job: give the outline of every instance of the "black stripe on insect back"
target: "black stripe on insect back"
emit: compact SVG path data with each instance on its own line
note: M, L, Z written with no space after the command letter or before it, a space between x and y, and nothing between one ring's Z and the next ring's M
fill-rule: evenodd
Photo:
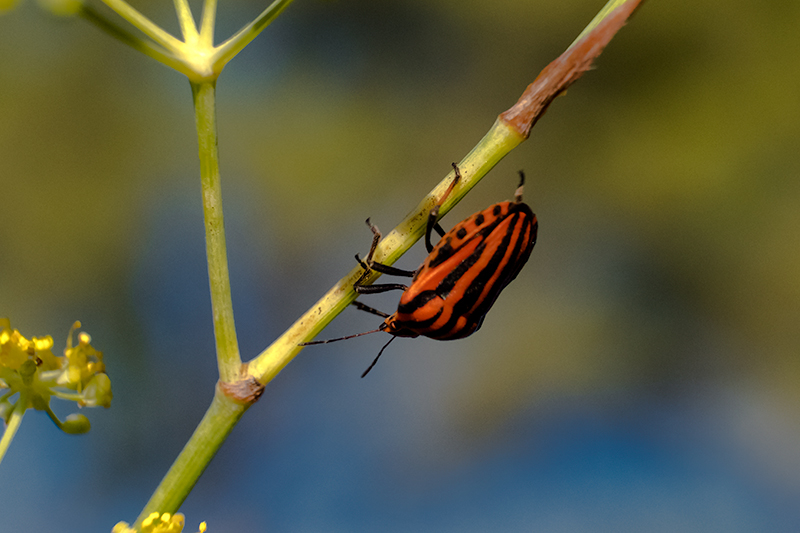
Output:
M450 239L449 236L445 242L437 246L437 253L436 257L432 258L428 266L430 269L437 266L452 256L456 250L453 249L450 243Z
M411 319L413 320L402 320L395 317L392 323L393 334L404 336L416 336L420 334L420 330L426 329L435 323L443 313L444 309L440 306L435 314L430 318L423 320ZM411 301L405 304L398 304L397 314L412 314L431 300L438 296L434 290L427 290L420 293ZM415 335L407 335L403 331L413 332Z
M444 324L431 336L434 338L443 340L460 338L474 332L472 325L481 320L481 316L470 312L475 305L483 290L485 284L496 271L504 255L512 236L510 232L507 232L488 263L470 283L462 296L455 302L450 319ZM485 242L478 248L470 259L474 259L473 263L477 261L485 248ZM459 319L466 316L470 321L457 329ZM458 279L454 280L453 287L469 269L464 269Z
M418 309L428 303L429 301L437 296L437 292L433 290L425 290L416 295L412 300L404 304L400 303L398 306L398 312L412 314Z
M469 335L479 328L485 315L491 307L501 291L514 279L529 256L532 245L523 237L530 229L533 215L529 208L521 204L525 209L515 209L516 212L510 215L511 220L508 230L487 264L471 282L460 299L455 302L452 315L448 322L427 336L438 339L454 339ZM498 274L497 270L503 261L511 241L514 240L512 253ZM498 275L483 300L479 302L486 285L496 273ZM457 329L459 318L467 316L471 320ZM520 222L522 226L518 232L517 227ZM476 250L476 260L480 256ZM467 271L463 270L461 277Z
M429 290L423 291L418 294L410 301L404 304L398 304L398 313L413 315L418 309L422 307L435 297L439 297L445 299L458 281L480 258L485 248L485 235L481 235L486 229L491 230L491 228L485 228L475 236L483 241L477 246L475 250L441 281L435 290ZM424 329L434 324L442 314L442 308L433 318L427 320L397 321L400 325L411 327L417 330Z
M417 332L419 335L419 331L427 328L434 324L438 320L442 314L444 309L440 306L435 315L428 319L424 320L413 320L411 321L395 320L396 324L405 328L406 327ZM430 292L435 294L434 291L425 291Z
M438 285L435 292L444 299L448 296L458 282L474 265L482 256L486 247L485 236L473 252L445 277Z
M480 302L476 308L472 310L472 315L480 316L482 317L486 315L503 289L514 280L528 259L535 243L535 238L536 226L533 225L532 218L523 217L521 221L517 221L521 224L520 230L512 232L516 239L512 254L500 273L490 293ZM531 239L524 239L525 234L530 232Z
M436 257L432 258L427 268L435 268L458 252L469 243L476 239L484 240L504 219L497 219L481 229L470 239L461 243L457 248L453 248L451 244L451 239L448 237L446 241L438 246L438 251ZM455 233L461 240L466 236L467 230L462 227Z

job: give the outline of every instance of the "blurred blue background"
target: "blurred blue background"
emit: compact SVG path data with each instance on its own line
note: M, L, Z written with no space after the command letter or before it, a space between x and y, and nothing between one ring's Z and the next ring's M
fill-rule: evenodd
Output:
M514 151L442 222L445 227L513 193L518 168L527 172L526 199L540 218L539 241L528 265L500 298L478 334L462 341L397 340L366 380L358 378L387 338L381 334L304 350L267 388L260 401L245 415L182 508L191 527L205 519L214 533L253 531L732 531L800 531L800 179L800 2L648 1L587 74L537 123L530 140ZM76 318L104 353L116 396L110 410L84 410L94 425L85 437L63 435L41 414L29 413L0 468L0 531L108 531L115 522L135 518L210 403L216 378L191 94L187 81L79 21L49 18L29 2L0 18L0 312L27 336L52 334L60 346ZM297 1L231 64L218 82L220 150L234 302L242 355L255 357L353 265L353 254L368 249L367 217L389 230L478 140L543 67L567 47L604 1ZM243 1L219 8L218 41L262 10L263 2ZM378 318L347 309L323 334L329 337L376 328ZM177 29L169 2L140 1L134 5L175 33ZM426 254L419 244L397 264L413 270ZM392 312L398 294L369 297L369 304ZM74 406L57 403L64 417Z

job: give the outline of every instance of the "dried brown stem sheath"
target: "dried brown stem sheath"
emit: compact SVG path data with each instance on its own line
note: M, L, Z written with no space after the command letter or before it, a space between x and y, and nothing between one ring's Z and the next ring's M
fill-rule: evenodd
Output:
M526 89L516 104L499 115L499 120L518 132L525 138L529 136L531 128L544 113L555 98L561 94L585 72L591 68L593 62L602 52L605 47L638 7L642 4L644 0L631 0L617 8L581 39L577 41L562 54L543 69L537 77Z

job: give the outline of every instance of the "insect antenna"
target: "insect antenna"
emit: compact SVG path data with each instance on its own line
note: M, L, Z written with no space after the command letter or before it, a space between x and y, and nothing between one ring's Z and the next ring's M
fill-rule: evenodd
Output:
M356 334L331 339L314 341L304 342L298 344L298 346L304 346L324 344L358 337L378 332L383 331L383 328L380 328L373 330Z
M364 378L371 370L375 365L385 349L397 337L392 336L388 342L383 346L376 357L366 370L362 373L361 378Z

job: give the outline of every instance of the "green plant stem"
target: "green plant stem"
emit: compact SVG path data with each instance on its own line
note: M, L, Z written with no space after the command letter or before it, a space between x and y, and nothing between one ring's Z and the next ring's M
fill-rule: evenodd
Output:
M630 0L609 0L588 25L584 29L573 42L570 47L574 46L579 41L598 26L611 12L618 8L622 7L627 3L634 3ZM643 0L636 3L641 4Z
M215 337L220 380L224 382L231 382L239 378L241 363L234 321L226 248L217 139L215 99L215 81L192 83L198 139L208 267Z
M137 28L166 49L173 51L180 49L183 43L179 40L171 35L123 0L102 0L106 5L126 20L133 26Z
M175 7L177 16L184 40L187 43L192 43L197 41L198 37L198 31L189 5L188 0L174 0Z
M0 441L0 463L1 463L14 437L20 426L23 417L27 409L29 401L27 393L21 392L19 397L14 407L14 409Z
M269 6L250 23L245 26L215 49L215 71L220 72L224 66L229 61L250 42L284 10L290 5L293 0L276 0Z
M243 414L251 404L238 403L223 394L217 389L210 407L179 455L138 517L134 527L140 528L142 521L153 512L176 512L216 453Z
M213 46L213 36L215 24L217 7L217 0L205 0L203 7L201 24L200 37L201 42L207 43L209 46Z
M143 39L139 36L133 34L107 19L103 14L99 12L92 6L84 4L79 12L80 16L114 38L142 53L180 72L184 72L188 75L191 72L186 69L185 65L164 48L152 42Z

